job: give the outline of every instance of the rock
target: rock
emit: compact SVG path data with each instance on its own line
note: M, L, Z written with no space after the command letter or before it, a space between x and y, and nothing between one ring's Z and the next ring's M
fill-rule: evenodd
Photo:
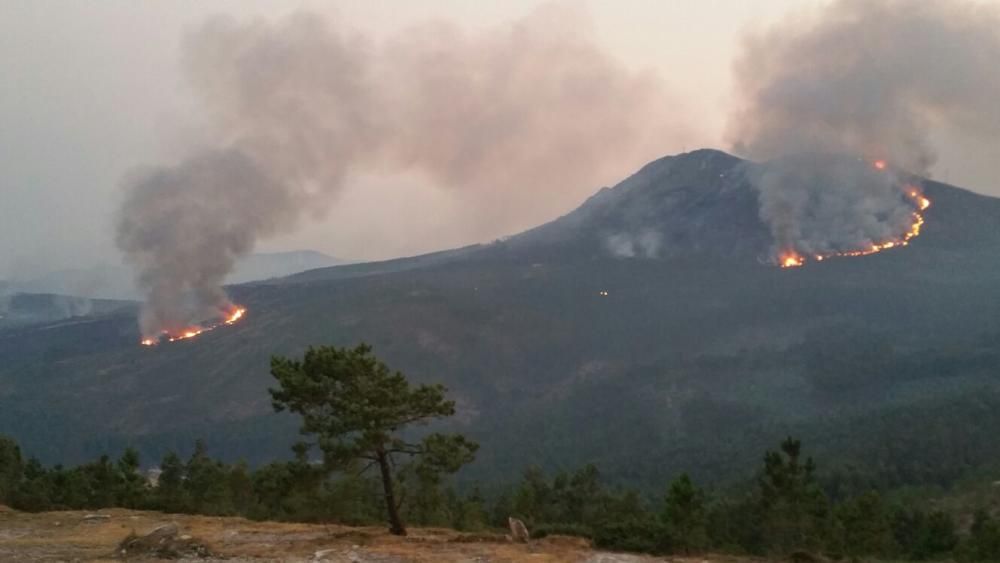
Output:
M530 538L528 531L524 523L520 519L509 517L508 521L511 532L511 537L512 541L520 543L527 543Z
M323 560L326 556L337 551L336 549L322 549L324 550L319 550L314 553L314 560L317 561Z
M99 521L108 520L112 517L110 515L102 514L88 514L83 517L83 521Z
M119 544L116 554L123 559L128 559L134 557L151 557L165 559L194 558L204 558L212 555L205 546L189 535L179 535L179 528L174 522L159 526L144 536L137 536L134 531Z
M167 523L154 528L150 533L145 536L146 539L153 540L161 540L161 538L171 538L176 536L180 530L176 523Z

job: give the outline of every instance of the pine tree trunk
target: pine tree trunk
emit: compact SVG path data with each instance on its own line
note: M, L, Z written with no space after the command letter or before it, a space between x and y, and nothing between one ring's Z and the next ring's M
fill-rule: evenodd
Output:
M387 454L382 451L378 451L377 457L382 479L386 504L390 527L390 533L401 536L406 536L406 531L399 514L396 502L391 471Z

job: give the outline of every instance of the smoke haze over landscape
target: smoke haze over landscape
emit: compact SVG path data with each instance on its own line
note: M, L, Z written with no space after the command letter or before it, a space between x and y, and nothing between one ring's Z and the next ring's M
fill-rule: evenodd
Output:
M921 141L892 147L898 165L931 161L919 155L940 155L934 175L990 193L997 150L981 134L996 129L989 112L973 120L952 102L979 109L993 93L995 76L970 74L996 45L989 28L998 3L891 3L769 1L702 4L543 6L533 0L480 9L447 0L393 7L303 2L308 11L295 15L283 4L261 1L205 5L184 2L122 10L98 5L49 9L45 2L4 6L2 64L23 88L0 95L3 190L0 229L0 279L29 279L57 269L118 260L113 247L116 207L126 198L120 184L136 185L136 165L185 168L184 161L203 151L236 151L266 171L276 167L310 179L282 177L270 180L308 200L308 214L322 219L301 221L297 210L266 228L265 249L316 248L334 255L360 259L393 256L488 240L526 228L570 210L600 186L613 183L651 158L701 146L735 147L740 154L767 159L782 153L782 124L817 110L805 102L836 63L834 53L843 53L845 68L839 106L822 110L838 116L872 94L863 84L884 84L873 112L900 117L892 134L915 132ZM351 155L316 167L308 154L292 160L266 148L267 142L318 144L328 151L335 136L274 134L278 116L303 131L341 128L340 113L317 115L307 107L333 103L323 72L311 77L304 67L281 69L291 81L261 88L267 64L244 61L224 74L215 72L235 56L305 57L330 47L330 41L345 57L323 59L323 65L348 64L359 70L362 90L380 82L378 96L364 102L395 110L369 123L349 125L365 132L366 156ZM616 78L597 91L642 107L602 122L601 115L561 134L553 127L595 101L540 86L531 99L558 115L519 107L524 81L497 81L501 71L524 68L523 79L534 81L528 52L587 62L577 75L597 80L606 72ZM437 102L441 91L472 101L491 88L492 112L477 112L474 105ZM839 41L864 46L872 62L826 47ZM766 97L786 101L791 114L763 115L759 110ZM801 66L813 49L826 57L817 68L783 74L778 68ZM388 120L411 132L389 146L380 140ZM898 72L866 81L875 63L897 65ZM417 134L434 114L436 146ZM300 43L276 47L292 29L305 31ZM516 45L506 68L489 57ZM982 47L977 59L957 64L974 42ZM848 136L853 146L870 137L855 131ZM486 148L470 130L497 141ZM978 88L955 88L959 77ZM518 131L531 136L532 142L522 147ZM404 88L416 94L404 101L398 93ZM935 78L950 86L931 90ZM433 73L413 73L429 63ZM631 137L639 125L646 139ZM583 125L598 133L585 138ZM246 113L269 103L266 112ZM629 117L647 111L646 121ZM747 30L756 40L739 39ZM536 173L521 181L530 166Z
M148 297L141 324L146 335L178 330L230 306L220 286L238 258L250 252L260 238L294 229L302 216L322 217L352 172L409 171L426 175L433 184L457 191L476 221L502 224L525 207L544 208L558 194L654 151L672 131L663 103L667 96L654 77L633 73L602 53L580 30L588 24L582 20L564 26L575 14L549 7L497 30L471 37L446 22L415 27L380 44L346 31L318 15L301 13L275 23L244 23L225 18L214 18L186 38L183 60L212 120L216 145L175 165L136 173L121 213L117 242L130 263L137 267L139 284Z
M892 171L895 167L919 175L929 175L937 157L931 135L934 130L956 131L995 152L1000 131L1000 74L983 70L1000 58L1000 10L962 1L838 0L813 13L800 14L747 39L735 65L736 86L743 95L732 117L730 134L736 151L761 161L810 152L810 157L778 160L770 172L755 179L761 194L761 217L770 224L779 247L793 246L809 254L870 247L873 243L897 238L909 228L912 204L906 200ZM860 173L833 157L821 158L817 154L835 154L889 162L885 174Z
M434 545L455 558L537 559L539 545L633 560L629 552L709 562L812 561L1000 561L997 472L1000 463L1000 73L1000 0L509 0L503 3L462 0L178 0L155 2L0 2L0 64L11 87L0 89L0 521L32 524L0 535L0 559L63 556L30 530L80 528L59 536L90 557L163 556L252 559L243 526L272 558L295 556L288 542L261 527L269 519L285 521L307 560L353 558L376 548L397 559ZM375 526L385 519L393 536L412 524L417 533L385 542ZM185 529L172 519L197 513Z

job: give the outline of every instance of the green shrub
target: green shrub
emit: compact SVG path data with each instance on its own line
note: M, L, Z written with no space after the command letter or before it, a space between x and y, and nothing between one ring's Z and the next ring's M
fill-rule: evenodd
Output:
M579 537L589 539L594 539L594 531L589 527L581 524L571 523L553 523L549 524L541 524L530 530L531 538L538 539L553 535L558 535Z
M602 549L659 554L670 553L672 549L669 533L665 526L652 518L638 518L615 522L610 522L595 529L593 539L595 546Z

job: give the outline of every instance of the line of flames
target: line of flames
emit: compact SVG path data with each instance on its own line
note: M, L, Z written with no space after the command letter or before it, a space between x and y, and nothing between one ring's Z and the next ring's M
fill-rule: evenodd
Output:
M156 337L146 338L141 340L141 344L147 346L153 346L164 340L171 342L192 338L221 326L230 325L235 323L245 316L246 312L246 308L242 307L237 307L220 322L207 326L195 325L187 328L177 333L172 334L166 331Z
M911 240L919 235L925 222L922 212L930 207L931 201L923 195L916 186L907 186L906 195L910 198L917 208L912 214L913 221L908 231L900 238L879 243L873 243L869 248L813 255L812 259L819 261L836 257L853 257L870 255L893 248L907 246ZM794 250L786 250L779 254L778 263L780 267L785 268L799 267L805 264L807 260L806 256ZM885 168L884 162L880 167L881 161L876 161L875 167L881 170Z

